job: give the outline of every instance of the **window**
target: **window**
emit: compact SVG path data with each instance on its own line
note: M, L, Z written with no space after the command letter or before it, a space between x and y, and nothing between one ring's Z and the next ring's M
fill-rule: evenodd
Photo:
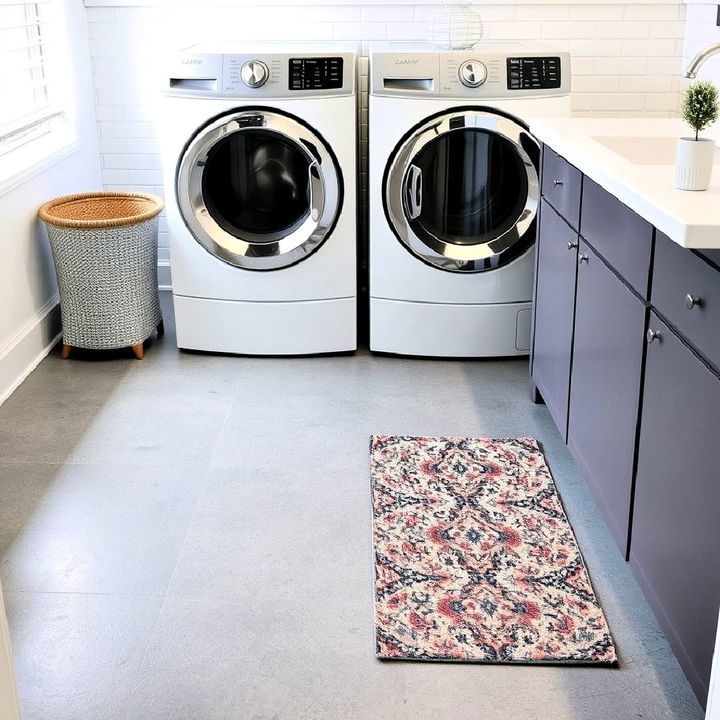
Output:
M57 0L38 0L34 2L20 2L13 0L0 0L0 61L2 68L0 75L0 183L28 169L72 143L74 134L68 113L67 101L70 96L65 85L65 53L62 44L62 24Z

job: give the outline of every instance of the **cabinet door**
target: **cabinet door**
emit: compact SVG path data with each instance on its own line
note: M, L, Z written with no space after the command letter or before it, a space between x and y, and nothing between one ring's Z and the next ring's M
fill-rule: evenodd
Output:
M579 253L568 433L568 445L603 512L613 535L623 554L627 556L632 488L632 480L644 342L645 306L582 240Z
M649 327L660 336L648 344L636 481L630 558L632 567L678 659L701 701L706 698L712 661L714 633L720 600L720 566L717 555L720 544L720 482L717 458L720 423L720 381L652 312Z
M566 440L569 383L578 236L543 199L541 209L537 246L537 269L535 289L535 310L533 350L531 379L541 394L562 436Z

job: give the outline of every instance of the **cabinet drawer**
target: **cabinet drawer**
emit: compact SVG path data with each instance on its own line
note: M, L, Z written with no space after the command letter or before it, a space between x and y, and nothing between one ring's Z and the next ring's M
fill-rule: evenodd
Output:
M674 242L658 231L656 238L656 244L651 303L663 315L713 364L720 368L720 272L699 257Z
M593 181L585 177L583 183L580 233L607 261L643 299L647 299L652 248L653 226Z
M714 249L704 249L696 251L705 258L706 258L720 268L720 250Z
M544 146L543 150L542 171L542 194L560 215L577 231L579 224L580 202L582 183L582 175L580 171L548 147Z

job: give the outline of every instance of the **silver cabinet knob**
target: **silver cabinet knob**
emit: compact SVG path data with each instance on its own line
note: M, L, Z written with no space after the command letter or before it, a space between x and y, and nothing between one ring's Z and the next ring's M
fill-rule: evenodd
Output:
M240 73L242 81L250 88L259 88L267 82L269 75L269 70L266 64L258 60L253 60L245 63L242 67Z
M568 241L567 246L568 250L572 250L578 248L579 244L578 241Z
M461 64L458 72L460 80L464 86L471 88L476 88L483 84L487 78L487 68L482 62L474 60L468 60Z
M659 332L652 329L648 329L646 335L647 343L651 343L656 340L661 341L662 337Z
M685 298L685 305L686 309L690 310L697 306L701 307L703 304L702 298L694 296L691 294L687 294Z
M556 187L561 186L563 185L563 181L559 179L553 179L553 185Z
M580 263L584 262L588 263L589 259L588 255L584 253L580 253L578 256L578 262Z

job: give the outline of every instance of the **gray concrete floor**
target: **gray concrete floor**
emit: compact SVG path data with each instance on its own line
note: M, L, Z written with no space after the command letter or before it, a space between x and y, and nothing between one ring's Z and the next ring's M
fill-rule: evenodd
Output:
M544 407L527 400L527 361L432 361L371 356L366 350L353 356L287 359L222 357L177 352L170 303L163 297L168 334L148 346L141 362L124 353L62 360L54 352L0 409L0 565L25 720L299 720L360 719L551 720L700 719L702 712ZM506 666L380 662L374 658L368 443L370 433L511 437L532 435L542 442L619 650L620 668Z

